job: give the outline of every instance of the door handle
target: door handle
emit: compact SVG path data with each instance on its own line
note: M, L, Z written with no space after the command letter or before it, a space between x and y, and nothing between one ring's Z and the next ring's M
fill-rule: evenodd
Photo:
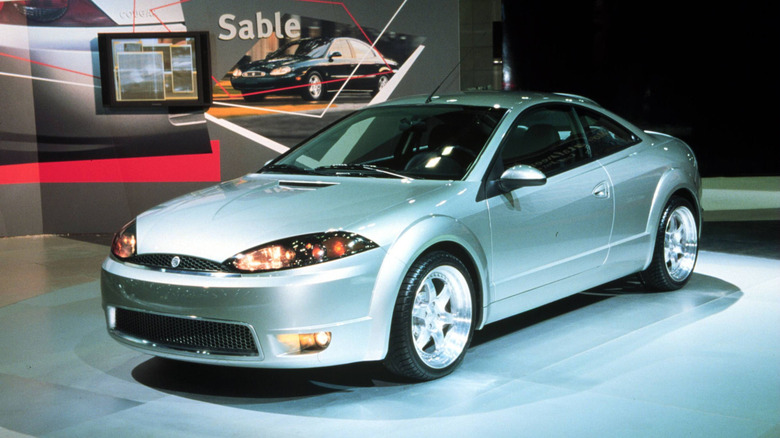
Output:
M597 184L595 188L593 189L592 193L595 197L600 198L609 198L610 195L609 186L607 182L602 182L598 184Z

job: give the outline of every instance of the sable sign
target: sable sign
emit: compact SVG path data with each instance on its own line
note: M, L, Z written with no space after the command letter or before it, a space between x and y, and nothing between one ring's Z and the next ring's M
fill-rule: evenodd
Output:
M235 24L236 16L232 14L224 14L219 17L219 26L228 33L219 34L219 39L224 40L232 40L237 36L242 40L267 38L274 34L278 38L299 38L301 29L300 20L296 18L289 18L282 27L281 18L281 13L277 11L274 14L273 20L263 17L261 12L256 13L255 21L249 20L242 20Z

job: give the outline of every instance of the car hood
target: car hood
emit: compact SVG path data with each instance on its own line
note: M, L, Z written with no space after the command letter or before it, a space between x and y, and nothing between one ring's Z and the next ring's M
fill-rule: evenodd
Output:
M268 60L263 60L255 61L249 64L247 70L256 70L269 71L281 66L291 65L311 59L305 56L293 56L295 57L276 58Z
M253 174L174 199L145 212L136 219L138 253L164 253L196 256L220 262L250 248L283 238L331 230L356 231L386 210L410 205L409 201L447 186L445 181L349 177L320 177ZM373 236L386 235L385 230L373 230ZM371 235L360 232L371 240Z

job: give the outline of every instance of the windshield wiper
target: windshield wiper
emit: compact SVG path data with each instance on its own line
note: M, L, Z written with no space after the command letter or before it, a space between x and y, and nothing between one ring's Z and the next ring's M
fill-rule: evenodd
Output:
M273 164L265 166L259 172L289 173L294 174L317 174L317 172L313 170L309 169L305 169L297 166L286 164Z
M315 172L319 173L323 173L332 171L337 174L341 174L361 176L366 176L370 173L375 175L377 174L390 176L403 179L411 179L410 177L389 169L367 164L335 164L327 166L322 166L315 169Z

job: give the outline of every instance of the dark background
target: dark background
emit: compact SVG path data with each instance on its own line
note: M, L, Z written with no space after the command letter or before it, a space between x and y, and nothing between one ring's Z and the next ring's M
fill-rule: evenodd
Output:
M630 2L611 0L589 0L579 1L503 0L503 14L505 88L565 92L586 95L644 129L661 131L681 138L692 146L701 164L701 176L780 176L777 154L780 123L777 101L780 96L778 59L780 55L780 28L777 24L778 14L773 2L735 2L690 4L670 1Z

